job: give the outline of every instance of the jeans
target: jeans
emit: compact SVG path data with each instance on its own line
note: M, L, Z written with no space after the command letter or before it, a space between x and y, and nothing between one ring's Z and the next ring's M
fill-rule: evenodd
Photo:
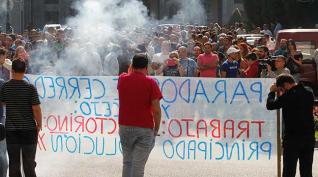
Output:
M123 164L122 177L143 177L144 173L145 165L147 161L151 151L155 144L155 134L153 129L136 127L123 126L119 126L119 133L121 141L122 148L123 154Z
M283 142L283 149L284 147L283 156L283 177L295 177L296 173L297 162L299 159L299 164L300 176L303 177L313 177L312 174L312 170L314 151L315 141L315 137L310 137L312 138L296 138L284 139Z
M36 153L37 143L37 132L35 131L7 131L6 135L7 147L8 154L9 160L9 177L22 177L21 170L21 155L22 153L22 157L23 169L25 177L36 177L35 167L36 167L35 157Z
M7 155L6 140L2 140L1 142L0 140L0 165L1 163L0 168L0 177L6 177L7 173L8 164Z

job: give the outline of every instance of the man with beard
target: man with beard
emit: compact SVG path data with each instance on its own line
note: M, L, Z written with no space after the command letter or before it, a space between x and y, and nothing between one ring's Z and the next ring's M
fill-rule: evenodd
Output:
M258 73L260 74L257 74L261 77L265 77L267 74L268 73L267 68L267 62L266 64L265 60L269 59L270 55L269 57L269 49L265 46L259 46L257 49L257 50L256 54L258 59L260 60L258 69Z
M218 55L212 53L212 44L210 43L205 43L204 46L204 54L200 54L197 59L198 69L200 73L200 77L216 77L217 75L217 68L219 60Z

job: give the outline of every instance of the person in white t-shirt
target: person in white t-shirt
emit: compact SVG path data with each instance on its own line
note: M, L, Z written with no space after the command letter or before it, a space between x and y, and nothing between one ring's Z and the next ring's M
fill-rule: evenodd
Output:
M153 59L151 65L151 67L154 71L156 76L157 75L163 75L162 70L163 72L163 65L165 61L169 58L170 46L170 45L169 41L163 41L161 45L161 53L158 53L153 56Z

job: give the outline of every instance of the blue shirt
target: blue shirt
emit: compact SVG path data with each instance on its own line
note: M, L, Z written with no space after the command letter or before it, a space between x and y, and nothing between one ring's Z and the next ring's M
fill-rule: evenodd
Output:
M283 56L287 57L287 53L288 55L287 50L285 50L281 48L280 48L274 52L274 56L280 55L284 55Z
M227 59L226 62L225 60L221 67L221 71L226 72L226 78L237 78L239 66L239 63L236 61L229 62Z
M184 68L185 72L185 77L196 77L195 73L196 75L197 64L193 59L187 58L189 59L181 59L179 60L179 64Z

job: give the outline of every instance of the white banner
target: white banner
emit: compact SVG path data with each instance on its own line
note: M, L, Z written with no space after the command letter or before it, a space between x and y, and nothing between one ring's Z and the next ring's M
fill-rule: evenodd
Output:
M266 111L266 97L273 80L269 79L240 79L161 77L155 77L163 94L163 99L161 100L162 116L160 135L156 140L156 145L150 157L167 160L204 161L265 161L276 163L276 111ZM39 153L54 153L58 155L69 154L79 156L99 156L110 159L121 156L121 147L118 132L118 108L117 77L71 77L55 76L27 75L26 80L35 85L40 96L43 115L43 129L39 134L38 149Z

